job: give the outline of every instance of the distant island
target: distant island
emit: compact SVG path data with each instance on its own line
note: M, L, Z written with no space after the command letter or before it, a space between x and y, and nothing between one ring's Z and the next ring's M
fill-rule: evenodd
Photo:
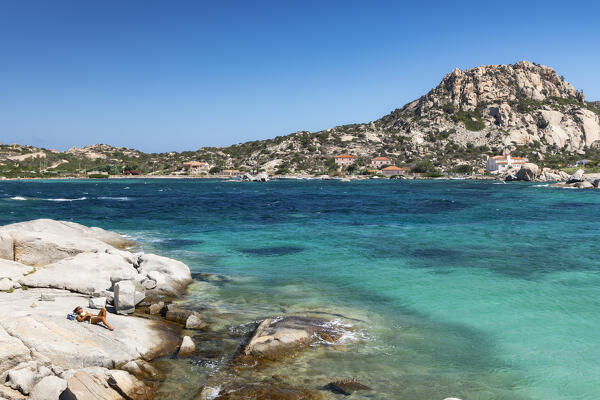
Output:
M0 144L0 178L26 178L136 176L167 176L224 177L263 172L272 176L399 176L407 174L429 177L452 175L490 174L488 159L509 154L514 158L526 159L540 167L571 173L579 166L589 173L600 172L600 103L586 101L585 96L551 68L526 61L514 64L482 66L464 71L457 69L446 75L439 84L427 94L379 119L368 123L338 126L318 132L302 131L265 140L247 142L226 147L204 147L195 151L152 153L100 144L61 151L16 144Z

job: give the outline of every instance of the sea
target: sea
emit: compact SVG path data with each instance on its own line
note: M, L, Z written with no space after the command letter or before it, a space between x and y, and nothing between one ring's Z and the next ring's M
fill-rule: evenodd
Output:
M67 220L120 232L138 242L140 251L152 252L184 261L194 273L195 281L182 301L186 307L198 308L211 323L211 331L197 334L198 356L189 359L163 358L165 376L158 398L193 399L201 387L212 379L225 387L228 380L267 381L275 378L287 385L317 390L327 399L341 396L322 390L331 380L354 378L371 389L352 394L353 399L442 400L448 396L468 400L600 400L600 191L559 189L544 184L462 180L377 180L345 182L328 180L274 180L266 183L234 182L203 179L122 179L116 180L0 181L0 224L40 218ZM305 314L320 316L343 328L345 333L339 345L318 345L285 361L237 376L227 368L233 354L261 318Z

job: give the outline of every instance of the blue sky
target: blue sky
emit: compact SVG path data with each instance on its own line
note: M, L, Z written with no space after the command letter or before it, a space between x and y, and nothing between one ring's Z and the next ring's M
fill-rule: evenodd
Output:
M251 140L268 138L301 130L314 131L341 124L372 121L427 92L455 67L467 68L485 64L511 63L525 59L553 67L591 100L600 99L598 72L600 60L599 2L506 1L502 2L412 2L408 5L398 1L214 1L0 1L0 140L60 149L99 142L154 152L192 150L203 146L226 145Z

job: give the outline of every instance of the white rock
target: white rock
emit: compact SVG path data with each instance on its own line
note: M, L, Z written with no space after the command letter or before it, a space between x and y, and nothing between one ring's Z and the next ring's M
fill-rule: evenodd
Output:
M583 180L583 176L585 172L583 169L579 169L573 173L570 179L570 180L575 181L579 181Z
M101 309L106 307L106 297L93 297L89 299L89 308L96 309Z
M145 289L149 289L148 290L156 288L157 284L158 283L154 280L147 278L142 283Z
M123 394L125 398L138 398L140 399L149 398L150 390L139 380L137 378L126 371L120 370L110 370L109 375L108 384L119 393Z
M135 302L135 284L131 281L120 281L115 284L114 297L114 303L116 310L118 314L130 314L134 312L136 303Z
M128 362L120 368L134 375L141 375L142 371L138 364L133 360Z
M1 279L0 280L0 291L7 291L11 289L13 289L14 284L12 280L8 278L3 278Z
M121 272L129 272L136 273L135 268L124 259L118 255L106 253L82 253L73 257L61 260L38 269L35 273L25 276L19 280L19 283L32 287L44 287L49 288L64 289L90 295L95 292L110 289L111 285L110 278L114 273Z
M67 382L63 379L53 375L51 376L47 376L42 379L35 385L30 394L29 400L54 400L58 399L61 394L67 387Z
M188 329L198 329L202 328L206 325L205 324L199 316L195 314L191 314L187 319L186 321L185 328Z
M43 378L52 374L51 370L46 367L37 365L37 362L32 361L9 371L8 372L6 380L8 386L19 391L24 394L29 394L35 385Z
M196 348L194 343L192 339L188 336L184 336L178 353L179 356L184 356L189 355L195 352Z
M171 295L179 295L183 293L188 284L192 282L191 272L185 264L175 260L151 254L143 254L139 256L140 273L145 273L151 279L157 282L157 286L153 291L160 292ZM151 272L159 272L160 274L153 273Z
M14 282L26 274L30 273L35 270L32 266L27 266L23 264L8 260L0 259L0 278L11 278Z
M107 383L103 381L99 378L82 371L78 371L67 381L66 398L73 400L120 400L124 398L116 392L116 391L109 387Z
M43 356L53 365L66 369L80 369L94 366L111 367L142 358L150 359L163 355L170 354L177 349L180 341L177 329L170 324L159 321L115 314L108 314L107 320L116 330L112 332L100 326L69 320L65 316L77 306L87 305L89 297L64 291L56 291L56 302L40 302L36 308L30 308L30 304L39 298L41 292L48 289L31 289L24 291L16 291L10 294L0 293L0 356L0 380L2 376L2 370L14 368L19 362L31 359L32 348L36 350L36 359Z

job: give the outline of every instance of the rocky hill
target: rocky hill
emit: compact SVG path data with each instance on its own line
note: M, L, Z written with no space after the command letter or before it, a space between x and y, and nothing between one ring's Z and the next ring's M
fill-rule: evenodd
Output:
M63 153L26 146L0 146L0 175L9 175L18 171L57 173L104 168L113 174L134 169L143 173L165 174L180 170L183 161L206 161L216 169L231 168L247 171L263 170L272 174L303 173L321 174L335 172L332 155L347 153L359 155L358 166L365 165L372 156L389 156L398 165L425 163L431 168L448 171L459 165L482 168L485 156L511 151L513 155L524 156L541 165L556 168L563 167L580 158L600 159L600 106L598 102L587 102L582 94L551 68L526 61L514 64L482 66L466 70L455 69L427 94L379 119L368 123L337 126L320 132L301 131L267 140L248 142L227 147L203 147L194 152L147 154L136 150L100 145L73 148Z

